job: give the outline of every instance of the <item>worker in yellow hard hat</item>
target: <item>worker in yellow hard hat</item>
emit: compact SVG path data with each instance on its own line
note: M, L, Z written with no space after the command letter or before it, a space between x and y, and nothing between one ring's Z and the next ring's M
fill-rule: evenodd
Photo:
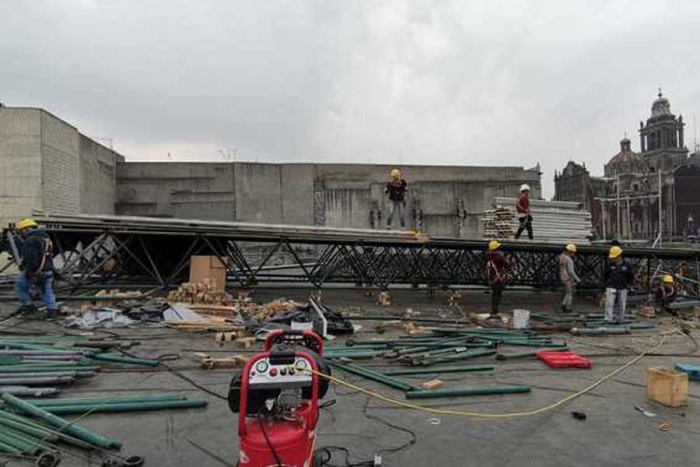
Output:
M660 283L655 295L657 305L662 309L670 312L675 315L676 313L671 304L677 299L677 292L674 279L672 275L664 275L661 279Z
M499 314L499 307L502 300L502 295L506 285L507 275L511 267L509 262L505 258L501 250L501 243L497 240L493 240L488 243L488 248L486 266L486 271L487 279L492 291L492 305L491 318L497 318Z
M390 178L385 187L385 192L388 196L387 229L391 229L394 215L398 215L400 223L402 229L405 229L405 221L406 193L408 190L407 183L403 178L400 170L395 168L390 171Z
M623 258L623 251L620 246L616 245L610 248L608 255L609 260L605 265L604 275L606 287L605 318L606 322L619 322L625 319L627 294L634 282L634 272L631 264Z
M577 246L571 243L566 245L563 252L559 258L559 276L564 288L564 297L561 306L562 312L567 313L572 312L572 306L574 289L574 285L580 283L581 281L575 270L573 258L577 252Z
M36 308L33 304L31 293L31 288L33 284L40 292L49 317L55 318L58 313L58 309L53 289L54 267L52 259L53 253L52 242L46 233L38 227L37 223L30 217L17 222L17 228L22 239L23 239L17 260L21 273L16 277L14 285L14 292L20 304L20 312L25 313L36 312Z

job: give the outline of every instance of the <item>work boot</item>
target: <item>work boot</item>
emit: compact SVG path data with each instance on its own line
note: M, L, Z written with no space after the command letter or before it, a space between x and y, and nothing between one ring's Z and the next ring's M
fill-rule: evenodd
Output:
M49 320L55 320L58 318L59 314L59 310L57 309L47 309L47 313L46 311L48 321Z
M33 304L31 305L24 305L20 306L18 310L17 309L18 314L23 315L32 315L38 312L38 310Z

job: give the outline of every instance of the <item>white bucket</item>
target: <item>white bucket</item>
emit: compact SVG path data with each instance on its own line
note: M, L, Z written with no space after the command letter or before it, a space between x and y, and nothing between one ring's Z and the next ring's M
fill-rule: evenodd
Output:
M530 311L521 309L513 309L513 327L516 329L525 329L529 327Z

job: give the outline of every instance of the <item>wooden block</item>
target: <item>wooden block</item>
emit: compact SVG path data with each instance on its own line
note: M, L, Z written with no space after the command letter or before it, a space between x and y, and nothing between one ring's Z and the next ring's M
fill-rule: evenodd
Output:
M655 310L653 306L650 306L640 305L637 311L637 315L642 317L651 318L655 316Z
M222 344L226 342L231 342L237 339L238 337L238 332L233 331L235 332L217 332L215 336L215 340L218 342Z
M390 306L391 304L391 297L389 293L385 291L382 291L378 296L378 303L383 306Z
M433 390L441 388L444 386L444 382L442 380L436 379L434 380L428 381L422 384L422 387L426 390Z
M218 358L214 358L208 355L207 358L203 358L200 362L201 367L206 369L223 368L240 368L244 366L249 359L249 357L238 355L232 357Z
M646 393L648 398L656 402L672 407L677 407L687 404L688 392L688 374L675 371L671 369L660 367L653 367L646 370Z
M234 346L241 348L248 349L254 346L256 339L255 337L241 337L234 340Z

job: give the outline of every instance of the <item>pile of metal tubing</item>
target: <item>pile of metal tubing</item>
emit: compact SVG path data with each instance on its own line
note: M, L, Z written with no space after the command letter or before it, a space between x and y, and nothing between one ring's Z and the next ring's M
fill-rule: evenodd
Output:
M438 375L445 373L456 373L494 371L494 365L455 365L456 362L488 357L498 360L534 357L538 350L560 351L569 350L565 342L556 342L549 336L539 335L526 330L491 329L459 327L434 328L423 334L393 338L347 341L345 346L328 347L324 354L332 367L403 392L408 399L451 397L499 394L528 393L532 389L528 386L514 385L476 386L428 390L397 378L397 376ZM356 359L365 361L381 357L383 364L396 367L382 371L357 364ZM503 347L527 347L528 351L502 352Z

